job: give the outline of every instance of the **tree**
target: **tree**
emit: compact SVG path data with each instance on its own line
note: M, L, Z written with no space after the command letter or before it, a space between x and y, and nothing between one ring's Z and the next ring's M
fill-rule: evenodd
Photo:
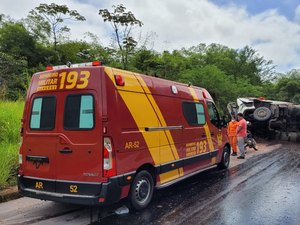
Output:
M240 71L240 75L247 78L254 84L259 84L263 81L269 80L273 79L275 72L274 73L275 66L274 66L272 61L268 60L267 60L262 56L259 55L256 50L248 46L245 46L244 48L239 51L238 50L237 63L238 67L238 71Z
M13 58L18 60L21 59L29 62L29 66L34 66L38 64L39 58L37 54L36 55L37 51L34 38L31 35L25 28L22 23L18 22L14 23L15 22L5 22L0 29L0 51L7 54L13 56Z
M104 22L109 21L113 29L116 41L121 55L121 59L123 67L123 69L126 69L128 65L128 57L133 51L136 47L138 43L136 39L133 36L133 29L137 27L142 27L143 23L135 17L133 13L130 11L127 12L125 7L121 4L116 6L112 5L113 11L111 12L106 9L100 9L99 14L103 19Z
M180 72L184 71L187 67L187 60L180 51L176 50L173 50L172 53L165 51L162 54L161 59L162 63L161 64L159 69L158 67L158 75L166 79L177 81L180 79Z
M158 69L159 68L161 67L161 63L162 63L158 53L156 53L153 51L148 50L145 48L140 48L142 49L138 49L133 56L130 61L131 70L136 70L139 72L146 74L153 75L153 76L157 75Z
M31 33L27 30L22 22L14 22L11 20L6 20L0 24L0 92L1 98L13 99L14 100L21 98L26 92L29 79L31 74L44 68L45 63L49 64L55 53L42 45L37 43Z
M203 67L197 67L183 71L182 70L180 81L189 84L201 87L207 89L215 100L218 108L225 112L227 103L231 101L236 97L236 93L231 90L234 90L233 82L232 84L230 77L226 76L223 71L222 71L214 65L207 65Z
M194 54L194 59L198 59L199 63L203 65L214 65L224 72L227 76L231 76L234 78L234 82L239 82L240 79L244 79L248 80L251 84L258 85L263 81L269 80L273 78L274 74L274 66L271 61L265 59L257 53L257 51L246 45L244 48L237 50L218 44L213 43L207 46L203 45L199 45ZM192 49L193 51L196 49Z
M25 94L27 88L25 84L26 82L26 76L24 76L25 70L27 65L25 60L17 59L5 53L1 52L0 53L0 98L5 99L17 100Z
M67 63L65 62L69 61L72 63L78 63L97 60L104 61L107 63L107 61L111 61L108 59L108 55L105 49L98 43L92 42L94 43L90 43L83 41L70 41L59 45L59 47L58 51L61 57L61 62Z
M226 106L230 102L234 101L238 97L251 96L258 97L262 95L260 88L257 86L252 85L246 80L241 80L237 83L233 82L233 77L227 75L215 65L206 65L203 67L193 67L195 68L185 70L181 72L181 77L179 81L197 86L202 87L208 90L214 99L218 108L222 114L226 114L227 110Z
M299 96L300 90L300 71L298 70L292 70L278 79L275 86L275 89L277 93L277 98L280 100L286 101L293 102L297 104L300 104L300 94Z
M115 61L112 53L112 49L103 46L100 41L100 38L96 35L90 32L86 32L84 37L90 39L89 44L89 48L82 51L79 54L91 61L95 60L99 60L104 63L107 64L109 64L113 66L113 64Z
M32 35L36 41L37 40L40 43L44 45L49 45L50 43L51 30L51 26L49 22L44 20L44 19L42 16L38 15L29 14L26 19L23 20L26 28Z
M85 17L80 14L75 10L71 10L65 5L58 5L54 3L49 4L51 5L45 4L41 4L34 9L30 11L29 16L32 20L36 22L36 26L33 30L41 33L38 35L44 35L51 34L53 39L53 45L55 50L57 50L57 47L59 36L66 32L67 32L71 29L63 25L66 20L85 21ZM44 29L44 34L39 30Z
M229 48L229 47L218 44L213 43L205 48L204 53L204 59L206 64L209 65L214 65L216 66L228 76L232 76L234 77L238 76L239 71L236 69L237 65L237 54L236 50Z

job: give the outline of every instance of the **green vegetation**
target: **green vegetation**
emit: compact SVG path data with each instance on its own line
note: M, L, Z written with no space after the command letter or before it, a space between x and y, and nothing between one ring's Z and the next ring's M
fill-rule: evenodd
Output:
M299 85L300 71L296 70L289 71L285 74L276 73L276 65L262 56L254 49L248 46L238 49L234 49L214 43L208 45L201 43L197 46L169 51L158 52L146 47L152 36L140 37L136 29L141 30L143 23L122 5L112 6L112 9L99 9L99 24L111 24L113 43L106 47L100 43L100 38L94 33L86 33L87 40L70 40L67 35L70 29L65 22L70 19L79 23L86 19L75 10L70 9L65 5L53 4L41 4L30 11L25 19L16 21L4 15L0 15L0 100L23 100L31 77L34 72L41 71L48 65L62 65L68 62L77 63L98 60L102 61L105 65L122 68L171 80L184 82L206 88L215 99L219 109L225 113L227 103L234 100L238 97L258 97L263 96L268 99L291 101L300 104Z
M16 175L18 167L18 155L20 138L19 129L20 131L21 120L24 104L23 102L16 102L0 101L0 189L8 185L16 184L15 174Z
M113 11L111 12L107 9L100 9L99 14L103 19L104 22L109 22L113 28L115 36L115 40L118 46L119 53L121 54L121 60L123 67L123 69L127 69L129 57L134 51L138 43L133 36L133 31L136 27L140 27L144 24L140 20L136 19L133 13L130 11L127 12L125 7L121 4L116 6L113 5Z

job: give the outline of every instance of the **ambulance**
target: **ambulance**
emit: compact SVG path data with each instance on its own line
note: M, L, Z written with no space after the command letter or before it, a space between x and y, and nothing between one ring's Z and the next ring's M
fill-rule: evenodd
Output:
M18 178L19 191L25 196L39 199L86 205L106 205L115 203L124 198L128 198L133 208L139 210L149 205L155 189L169 186L204 170L215 167L226 169L230 164L230 147L224 126L209 92L203 88L104 66L99 61L95 62L53 67L47 67L45 71L34 74L28 91L23 115L21 131L22 141L19 154L20 168Z

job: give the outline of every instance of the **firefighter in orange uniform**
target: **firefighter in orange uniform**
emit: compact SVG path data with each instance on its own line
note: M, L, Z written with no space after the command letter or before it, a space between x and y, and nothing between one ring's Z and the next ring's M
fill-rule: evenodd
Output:
M233 156L237 156L237 137L236 132L238 124L238 120L237 122L234 116L232 116L232 120L229 123L227 133L228 131L229 140L230 146L231 144L232 151L233 151L231 155Z

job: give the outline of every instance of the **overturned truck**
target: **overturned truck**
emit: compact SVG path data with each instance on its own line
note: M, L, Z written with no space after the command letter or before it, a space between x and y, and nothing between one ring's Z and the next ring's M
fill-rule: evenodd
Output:
M286 137L295 136L299 141L300 137L300 105L296 105L292 103L288 102L275 101L271 100L266 100L262 98L238 98L236 102L229 103L227 107L230 115L235 115L238 113L242 113L245 119L250 122L251 126L249 128L253 134L258 136L263 137L273 138L279 135L285 135Z

